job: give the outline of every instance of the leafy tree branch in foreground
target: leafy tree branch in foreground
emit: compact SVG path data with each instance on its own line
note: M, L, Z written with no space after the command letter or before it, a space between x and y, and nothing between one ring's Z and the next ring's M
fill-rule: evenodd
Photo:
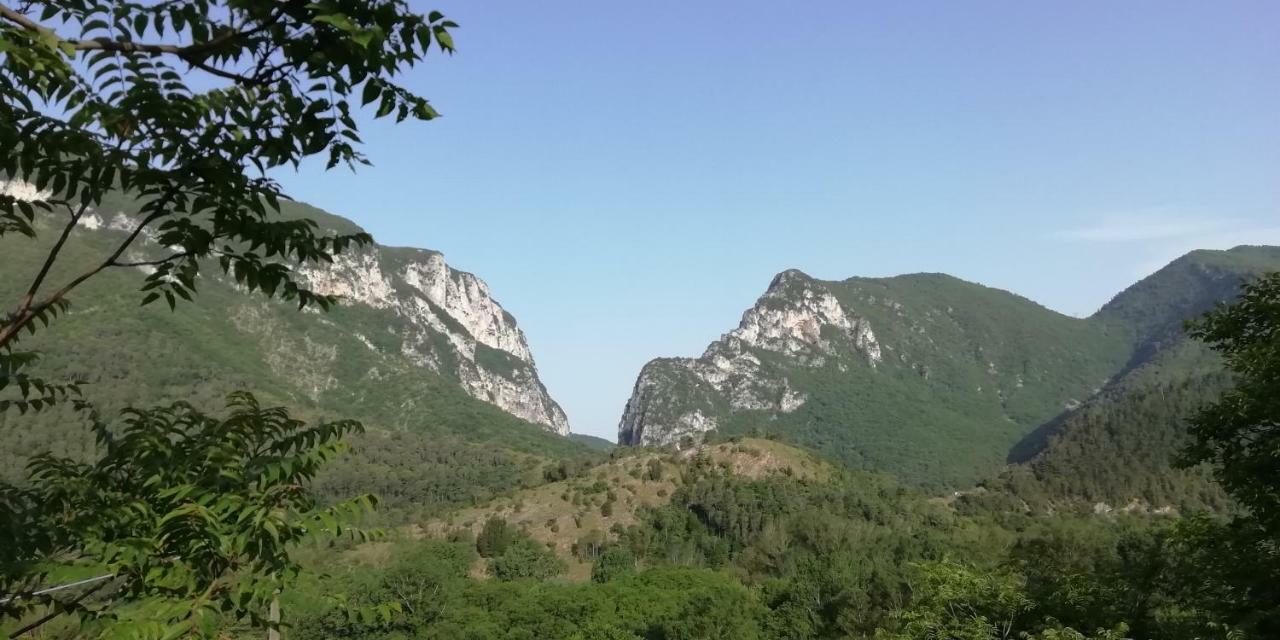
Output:
M0 540L3 592L17 595L0 612L13 617L38 609L77 614L85 626L111 638L114 634L171 637L190 634L225 617L270 627L264 615L274 595L297 576L298 567L289 550L317 536L362 535L348 525L375 505L372 496L361 496L327 508L318 508L305 488L323 465L345 450L341 437L362 430L358 422L346 421L309 425L291 418L283 408L262 408L251 394L239 393L230 396L226 418L205 416L184 403L142 411L128 410L120 426L93 425L103 455L91 464L45 455L32 460L30 487L9 494L22 518L5 522ZM40 563L52 558L88 564L113 576L108 595L90 603L74 602L56 595L37 596L20 588L41 574ZM133 603L122 613L121 603Z

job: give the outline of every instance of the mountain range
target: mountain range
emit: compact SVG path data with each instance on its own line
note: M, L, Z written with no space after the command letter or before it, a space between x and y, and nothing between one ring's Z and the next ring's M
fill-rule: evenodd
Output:
M1221 493L1202 470L1174 470L1171 462L1182 442L1181 420L1229 384L1215 356L1183 335L1182 322L1233 296L1242 280L1280 267L1280 248L1245 246L1226 251L1193 251L1128 288L1087 319L1066 316L1012 293L934 273L824 281L794 269L778 274L737 325L695 358L657 358L642 368L619 424L621 445L683 448L702 440L761 435L795 445L846 467L892 474L911 485L963 493L963 500L1012 500L1016 508L1059 508L1068 501L1102 510L1222 505ZM71 312L23 344L43 353L43 375L83 377L87 394L105 410L177 400L216 408L227 391L246 388L307 418L357 418L377 432L355 440L353 457L326 482L333 489L389 492L407 504L428 494L441 504L471 504L515 487L536 485L556 459L584 459L608 448L610 443L570 433L566 415L541 383L523 331L477 276L452 268L437 251L374 245L343 254L331 265L302 272L312 288L344 299L329 313L304 311L245 292L215 268L203 270L198 304L138 306L138 274L129 270L106 272L77 291ZM1 471L6 478L19 477L24 456L45 449L86 456L94 445L72 417L55 410L33 417L0 416L0 438L10 452ZM64 274L100 255L130 222L130 200L115 196L86 218L65 249ZM6 240L1 246L7 272L23 274L35 269L47 248L37 242ZM359 230L353 222L297 202L285 202L284 215L311 218L334 233ZM431 485L452 482L458 464L491 470L461 484L460 498ZM22 279L0 281L0 297L16 299Z
M891 472L908 481L929 486L962 487L999 473L1006 463L1027 465L1009 473L1064 477L1081 463L1068 457L1106 458L1144 478L1153 465L1168 467L1168 457L1177 447L1180 420L1203 398L1227 384L1214 357L1183 335L1182 322L1234 296L1242 280L1280 267L1280 248L1243 246L1227 251L1194 251L1130 287L1088 318L1068 317L1012 293L937 274L822 281L795 270L780 273L736 327L709 346L699 358L658 358L643 367L619 425L619 443L633 445L680 445L710 435L767 434L818 452L852 467ZM1117 409L1153 392L1186 400L1156 402L1164 413L1137 420ZM1086 497L1103 498L1107 491L1090 491Z

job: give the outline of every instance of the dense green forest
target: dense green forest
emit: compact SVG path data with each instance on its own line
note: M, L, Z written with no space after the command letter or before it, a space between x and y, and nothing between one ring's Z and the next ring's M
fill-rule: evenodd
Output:
M1197 343L1182 341L1086 404L1045 428L1047 435L1034 434L1010 454L1016 463L997 478L984 483L985 491L966 494L965 501L1006 500L1010 495L1023 503L1020 507L1043 511L1055 508L1082 510L1108 509L1194 511L1227 509L1227 496L1212 480L1209 468L1178 469L1175 463L1188 442L1185 421L1201 407L1219 398L1231 385L1231 379L1216 358Z
M564 562L521 531L493 518L476 537L462 529L438 539L398 538L368 545L308 551L313 574L283 600L294 637L319 638L984 638L1236 638L1221 624L1229 597L1223 586L1197 580L1205 552L1199 545L1222 526L1209 521L1131 515L1050 517L971 509L965 514L887 477L847 471L823 479L799 479L783 472L755 479L733 473L696 453L681 464L679 487L666 505L640 510L640 521L601 540L576 544L573 553L593 564L589 583L564 581ZM395 602L401 612L385 618L351 613Z

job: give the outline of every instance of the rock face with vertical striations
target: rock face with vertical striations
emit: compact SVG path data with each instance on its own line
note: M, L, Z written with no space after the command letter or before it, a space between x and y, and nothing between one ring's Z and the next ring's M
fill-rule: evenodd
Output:
M355 250L342 255L328 268L306 270L305 277L316 292L341 296L350 304L359 304L397 318L401 322L399 354L416 365L455 378L469 395L494 405L515 416L542 425L559 434L568 435L569 427L565 414L540 382L526 339L515 320L491 295L486 283L472 274L450 268L440 253L418 249L376 247Z

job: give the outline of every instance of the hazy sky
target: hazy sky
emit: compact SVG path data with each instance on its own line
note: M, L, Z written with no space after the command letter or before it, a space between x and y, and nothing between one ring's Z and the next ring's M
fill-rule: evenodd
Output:
M827 279L936 270L1016 292L1065 313L1087 315L1121 288L1187 250L1280 241L1280 2L1062 1L613 2L442 1L414 5L424 11L438 7L463 26L454 34L460 51L414 70L405 82L429 97L445 117L432 123L370 124L364 135L374 166L352 174L315 165L281 177L291 195L360 222L382 243L441 249L452 266L479 274L525 328L544 381L569 414L573 430L612 438L638 369L652 356L694 355L735 324L777 272L793 267Z

